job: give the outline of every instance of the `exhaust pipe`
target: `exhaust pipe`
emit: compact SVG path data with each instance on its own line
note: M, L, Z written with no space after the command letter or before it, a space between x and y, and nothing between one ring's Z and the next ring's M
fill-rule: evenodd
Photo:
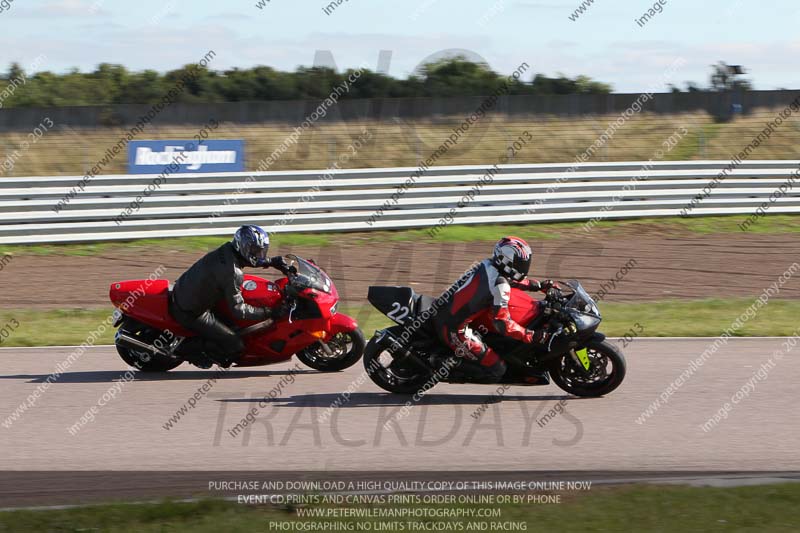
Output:
M154 355L159 355L172 358L172 355L159 349L154 346L141 341L135 338L118 331L115 337L115 340L120 343L129 347L145 350Z
M377 339L378 345L389 351L393 359L408 360L418 367L427 371L431 370L429 365L425 364L421 359L406 346L404 346L389 330L383 329Z
M406 347L391 333L387 329L383 329L376 340L378 345L388 350L394 357L402 356L403 358L412 356L413 355L410 350Z

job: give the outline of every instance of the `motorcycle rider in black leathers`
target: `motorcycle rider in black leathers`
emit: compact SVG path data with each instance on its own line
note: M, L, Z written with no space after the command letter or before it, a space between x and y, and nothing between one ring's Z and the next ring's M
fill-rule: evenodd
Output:
M219 301L224 300L235 319L259 321L279 317L281 309L259 308L245 303L241 291L243 280L242 267L273 267L286 274L288 266L282 256L268 258L269 240L268 234L260 227L246 224L237 230L232 240L205 255L178 278L170 295L169 312L178 323L202 337L205 355L221 366L227 367L237 360L244 350L244 344L241 338L213 312Z

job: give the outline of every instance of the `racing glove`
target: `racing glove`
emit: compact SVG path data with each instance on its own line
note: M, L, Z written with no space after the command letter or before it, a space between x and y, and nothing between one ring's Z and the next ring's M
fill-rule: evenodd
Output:
M536 292L538 291L545 292L551 288L557 286L555 282L551 280L538 281L536 280L528 279L521 282L518 282L513 285L519 288L532 292Z
M557 283L552 280L548 279L540 282L539 283L540 289L543 293L549 290L554 287L558 287Z
M267 317L273 320L277 320L283 317L288 315L289 311L288 306L284 303L283 303L275 307L263 307Z
M284 274L288 274L290 267L286 261L283 256L274 256L267 261L264 268L272 267L280 271Z
M530 335L531 340L527 342L543 345L547 344L551 336L548 332L543 329L537 331L530 329L527 330Z

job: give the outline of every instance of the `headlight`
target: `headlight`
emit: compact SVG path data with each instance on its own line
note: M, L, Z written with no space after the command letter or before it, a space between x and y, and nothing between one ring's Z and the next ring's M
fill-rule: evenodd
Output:
M331 306L330 311L331 315L332 315L336 314L338 305L338 302L337 302Z
M600 315L599 310L595 304L586 302L583 306L583 309L580 309L581 312L587 314L591 314L599 317Z
M581 332L592 329L597 327L601 321L601 319L595 316L588 314L575 313L571 316L579 332Z

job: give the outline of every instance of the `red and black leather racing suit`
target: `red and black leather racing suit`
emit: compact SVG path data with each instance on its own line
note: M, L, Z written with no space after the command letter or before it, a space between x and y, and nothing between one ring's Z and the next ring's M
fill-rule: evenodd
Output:
M493 320L492 324L497 333L528 343L533 342L534 333L513 320L508 309L511 286L527 290L542 290L538 281L526 279L521 282L510 281L501 274L489 258L480 263L462 283L461 287L448 298L433 319L439 338L460 356L478 362L485 367L494 367L503 363L498 354L483 342L470 326L471 322L480 314L491 307ZM489 331L478 331L483 335Z

